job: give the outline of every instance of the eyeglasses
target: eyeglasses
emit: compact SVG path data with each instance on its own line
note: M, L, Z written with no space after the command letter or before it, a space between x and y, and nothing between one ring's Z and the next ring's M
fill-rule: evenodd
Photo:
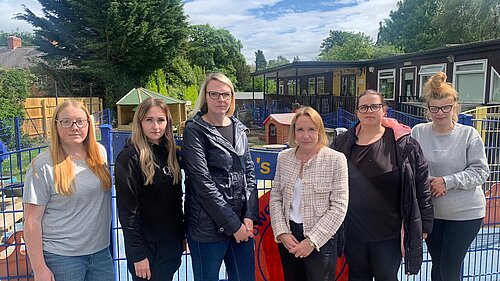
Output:
M55 120L55 122L60 124L62 128L71 128L75 123L78 128L82 128L87 126L88 122L88 120L86 119L81 119L73 120L67 119L64 119L60 120Z
M231 92L225 92L209 91L208 94L211 99L215 100L219 99L220 96L222 96L224 100L227 100L231 98L232 94Z
M367 113L369 109L373 112L376 112L380 110L383 106L383 104L372 104L370 105L362 105L358 107L357 108L358 112L363 113Z
M445 105L443 106L428 106L428 108L429 112L434 113L438 113L440 109L443 113L449 113L453 109L453 105Z

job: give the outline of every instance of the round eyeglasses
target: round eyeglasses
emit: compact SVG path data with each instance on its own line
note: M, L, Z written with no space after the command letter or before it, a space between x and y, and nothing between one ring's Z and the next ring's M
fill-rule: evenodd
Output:
M428 106L428 108L429 112L434 113L438 113L440 109L443 113L448 113L452 111L453 107L453 105L445 105L443 106Z
M361 113L367 113L369 109L373 112L376 112L380 110L383 106L383 104L373 104L369 105L362 105L357 107L357 111Z
M219 98L221 95L224 100L227 100L231 98L232 94L231 92L225 92L209 91L208 94L211 99L215 100L219 99Z
M55 122L60 124L62 128L70 128L75 124L78 128L82 128L87 126L89 120L85 119L72 120L68 119L63 119L61 120L55 120Z

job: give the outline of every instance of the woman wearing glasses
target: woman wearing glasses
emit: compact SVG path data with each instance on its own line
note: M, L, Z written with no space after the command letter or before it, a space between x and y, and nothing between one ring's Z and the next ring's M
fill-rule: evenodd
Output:
M188 120L184 131L182 152L186 175L186 205L185 203L187 237L193 266L194 280L218 280L221 263L225 262L229 280L255 280L254 267L254 253L253 226L258 218L258 202L253 162L250 155L246 133L248 129L233 116L235 106L234 87L230 80L221 73L209 74L202 86L194 110L196 114L192 120Z
M172 128L172 118L167 105L160 99L148 98L138 106L132 122L132 132L130 143L121 151L116 160L115 169L115 176L116 196L119 219L123 230L128 269L132 275L134 280L172 280L174 274L180 266L184 240L182 200L181 175L176 153L176 145Z
M424 97L427 107L428 117L432 122L416 125L412 131L412 136L418 140L421 145L429 165L430 182L435 216L433 232L426 241L432 260L432 268L431 275L433 281L450 281L461 280L460 269L468 248L480 229L485 213L485 197L482 189L482 185L489 175L489 170L483 142L477 131L472 127L457 123L459 110L458 93L446 80L446 73L440 72L430 78L424 86Z
M404 249L405 268L403 273L414 274L419 272L423 258L422 241L432 230L433 213L429 191L427 165L419 145L410 135L410 128L384 116L386 112L386 106L380 93L373 90L366 90L357 99L357 115L359 122L345 133L337 137L332 145L337 150L344 153L348 161L349 181L349 204L345 224L345 254L349 267L349 281L373 280L398 280L397 275Z
M111 188L112 182L106 162L106 152L103 146L97 143L94 133L92 120L88 111L82 103L75 101L66 101L56 107L52 118L50 148L39 154L32 162L25 177L23 200L24 204L24 227L25 239L31 264L34 272L35 280L47 280L68 281L72 280L105 281L114 279L113 264L109 250L111 223Z

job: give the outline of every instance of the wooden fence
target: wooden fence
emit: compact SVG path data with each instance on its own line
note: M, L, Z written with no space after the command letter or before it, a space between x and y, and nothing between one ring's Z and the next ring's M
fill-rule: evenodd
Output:
M101 111L103 110L103 102L101 98L95 97L61 97L57 98L49 97L47 98L27 98L24 105L25 111L25 118L22 124L22 132L27 135L32 136L40 136L46 138L50 136L50 123L52 120L52 115L57 105L67 100L77 100L84 103L91 113Z

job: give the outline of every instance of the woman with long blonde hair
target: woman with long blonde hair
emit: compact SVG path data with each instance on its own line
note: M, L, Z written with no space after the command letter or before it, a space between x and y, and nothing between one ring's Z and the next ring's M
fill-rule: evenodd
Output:
M34 272L35 280L55 280L59 281L72 280L111 280L113 276L113 265L109 250L111 223L111 186L112 182L106 162L106 149L96 141L93 128L94 124L88 111L80 101L68 100L57 106L52 117L51 130L52 134L49 149L43 152L35 158L29 168L25 178L25 187L23 196L24 208L24 230L28 253Z
M118 213L125 240L125 248L129 270L135 280L172 280L174 274L180 266L184 240L182 202L181 175L176 153L176 146L172 126L172 118L167 105L160 99L148 98L139 105L133 119L131 140L126 148L118 155L115 166L115 179Z

